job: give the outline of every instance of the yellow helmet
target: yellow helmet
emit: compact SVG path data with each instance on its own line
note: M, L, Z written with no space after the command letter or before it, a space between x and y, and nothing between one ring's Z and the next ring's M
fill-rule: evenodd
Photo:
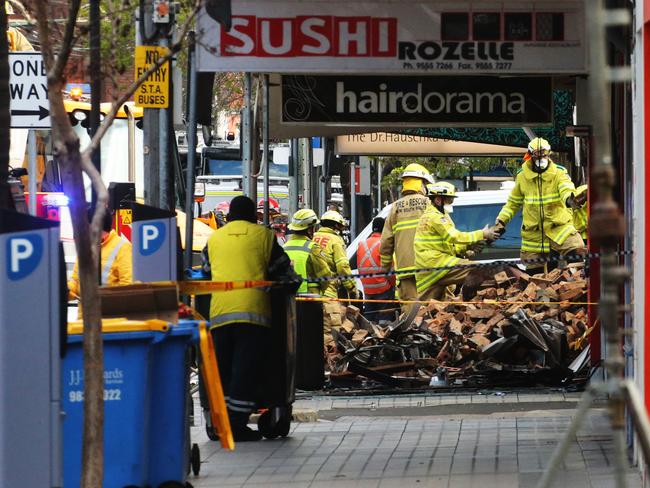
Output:
M13 7L9 1L5 1L5 11L7 15L13 15L14 13Z
M319 220L315 212L311 209L299 209L292 217L291 221L287 226L289 230L298 231L305 230L309 228L318 224Z
M429 171L423 166L416 163L412 163L407 165L401 175L401 179L410 178L418 178L423 180L428 183L434 183L434 180Z
M528 152L531 156L538 157L544 157L549 155L551 151L551 147L548 141L542 138L537 137L531 140L528 145Z
M321 217L321 221L323 221L327 220L335 222L345 227L346 223L346 222L342 215L338 212L333 210L329 210L324 213Z
M457 197L456 190L455 186L448 182L443 181L439 181L438 183L432 184L427 185L428 196L441 196L455 198Z

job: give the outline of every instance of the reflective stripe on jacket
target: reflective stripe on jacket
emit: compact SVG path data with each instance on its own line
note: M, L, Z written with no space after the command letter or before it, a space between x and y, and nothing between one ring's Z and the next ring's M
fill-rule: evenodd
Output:
M338 235L335 230L327 227L322 227L314 234L313 241L319 245L322 250L322 255L327 263L332 273L332 276L351 275L352 273L345 251L345 246L342 237ZM342 283L345 288L351 291L356 290L356 285L353 279L339 281L332 281L324 291L324 295L331 298L338 298L338 284Z
M322 256L320 247L316 243L305 236L301 235L291 234L283 247L285 251L291 260L295 272L299 274L303 279L318 278L326 277L332 275L329 267ZM327 282L320 283L303 281L298 289L297 293L319 293L327 288L328 284Z
M275 236L273 231L262 226L241 220L235 220L214 231L208 240L207 247L212 280L222 282L267 279L269 263ZM271 326L271 309L269 293L259 288L244 289L213 293L211 299L210 316L211 328L242 322L263 326Z
M588 239L587 238L587 230L588 224L587 205L586 203L580 208L573 210L573 223L575 228L581 235L584 240Z
M558 244L563 244L567 237L576 231L571 210L566 206L567 199L574 194L575 188L565 168L550 162L546 171L540 174L535 172L531 169L530 162L525 162L516 177L514 186L505 204L498 215L498 219L507 224L519 210L522 210L522 251L539 253L550 251L550 244L546 239L551 239Z
M378 273L384 271L380 264L380 253L381 235L378 233L373 233L367 240L360 242L357 252L358 271L360 274L371 273ZM394 286L394 277L389 278L385 277L366 277L361 279L363 286L365 295L374 295L384 293Z
M432 205L421 217L414 239L415 263L416 268L440 267L453 266L461 260L456 256L468 246L483 240L483 230L464 232L457 230L450 216L442 213ZM447 274L451 269L439 269L416 274L417 290L419 295L432 286Z
M420 217L431 204L426 196L419 193L405 195L392 204L382 232L380 252L382 267L386 270L391 270L394 255L396 270L401 271L413 269L415 260L414 256L413 243L416 230ZM404 274L399 276L406 277Z

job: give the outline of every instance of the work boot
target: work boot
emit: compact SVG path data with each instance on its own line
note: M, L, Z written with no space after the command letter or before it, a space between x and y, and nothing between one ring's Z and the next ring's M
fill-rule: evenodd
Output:
M235 442L261 441L262 435L258 430L254 430L247 426L243 426L233 430L233 437Z

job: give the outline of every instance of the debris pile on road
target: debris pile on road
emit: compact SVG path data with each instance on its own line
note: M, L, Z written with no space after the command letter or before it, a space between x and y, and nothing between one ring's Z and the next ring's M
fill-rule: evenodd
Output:
M366 319L357 307L331 302L325 304L325 310L326 336L326 361L332 383L359 381L361 377L392 386L450 385L455 384L468 386L492 381L497 375L503 378L517 376L531 381L552 383L566 377L570 364L586 346L590 330L587 319L586 294L587 285L582 264L572 264L564 269L556 269L546 274L530 275L514 267L508 267L492 274L492 279L481 281L470 303L456 295L448 301L430 301L427 305L416 306L393 323L375 323Z

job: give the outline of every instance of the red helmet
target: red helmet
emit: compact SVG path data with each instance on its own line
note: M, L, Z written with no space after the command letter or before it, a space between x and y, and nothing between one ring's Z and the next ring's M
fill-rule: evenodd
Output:
M269 198L269 213L273 214L274 213L280 213L280 206L278 202L274 199L273 198ZM264 211L264 206L265 200L261 198L258 202L257 207L258 212L263 213Z

